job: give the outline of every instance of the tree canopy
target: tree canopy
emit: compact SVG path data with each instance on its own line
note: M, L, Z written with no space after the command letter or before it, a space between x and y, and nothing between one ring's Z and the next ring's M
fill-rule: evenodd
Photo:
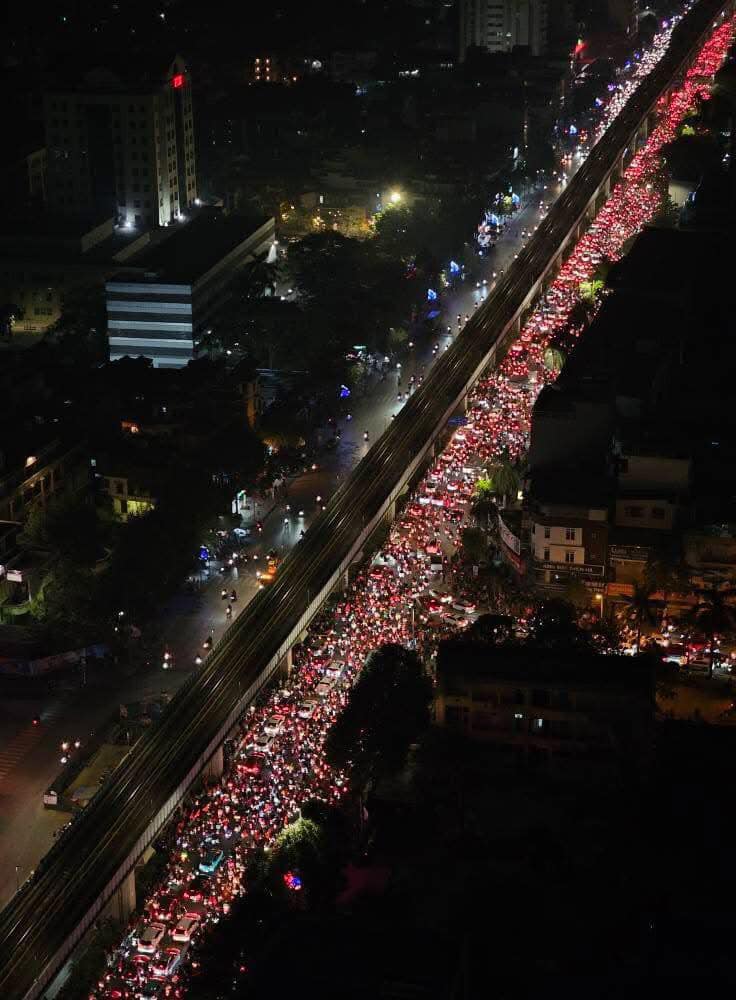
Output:
M20 544L27 550L44 553L52 562L62 561L79 566L92 564L101 555L101 526L94 506L79 494L68 491L52 498L45 506L38 500L31 509L20 536Z
M397 644L386 644L370 653L346 704L328 733L326 744L327 757L332 766L348 772L352 782L364 787L369 783L397 773L404 766L410 745L429 723L432 684L418 655Z

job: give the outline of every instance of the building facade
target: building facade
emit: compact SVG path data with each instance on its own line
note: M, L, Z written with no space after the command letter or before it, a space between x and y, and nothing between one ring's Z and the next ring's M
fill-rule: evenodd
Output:
M72 88L52 90L44 95L44 115L48 164L47 202L51 210L65 214L112 216L123 226L167 225L181 217L197 200L197 189L191 75L184 61L178 55L167 69L144 85L132 86L129 80L110 71L97 70Z
M639 10L639 5L638 0L607 0L608 14L609 19L615 28L627 36L632 36L636 33Z
M563 587L572 579L581 580L597 588L606 578L609 517L607 505L576 504L569 502L553 502L539 497L533 502L530 514L532 571L536 587L555 589Z
M570 767L575 759L598 767L607 763L645 763L651 751L654 713L654 687L651 667L622 656L608 656L572 650L560 651L538 648L488 646L475 642L449 640L441 643L438 651L435 717L438 725L461 730L474 739L492 744L511 761Z
M547 50L548 27L547 0L460 0L460 34L459 57L462 62L469 47L479 47L492 53L509 52L516 46L527 46L535 57L543 55Z
M65 490L78 490L89 486L89 460L84 446L80 443L70 445L60 441L52 441L32 454L28 455L20 466L3 470L3 458L0 452L0 508L0 567L3 576L14 564L19 554L17 539L22 526L34 504L38 503L44 506L54 497Z
M19 313L13 325L14 333L41 334L54 325L61 317L64 302L102 289L105 280L120 269L150 242L150 231L114 229L112 218L94 223L78 218L43 215L40 219L21 220L5 226L0 236L0 295L4 302L11 302L19 307Z
M236 273L257 256L268 252L274 241L275 225L273 218L254 221L241 217L205 212L136 261L140 275L121 274L106 282L106 295L110 359L144 356L152 359L155 367L182 367L196 357L202 337L206 334L228 294L228 287Z

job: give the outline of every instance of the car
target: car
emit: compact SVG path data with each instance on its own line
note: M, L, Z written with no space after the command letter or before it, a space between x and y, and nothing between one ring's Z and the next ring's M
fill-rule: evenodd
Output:
M465 614L458 612L452 611L445 616L445 622L459 628L466 628L469 624L469 619Z
M274 737L280 734L284 727L284 720L282 716L278 715L271 715L266 721L264 725L264 732L269 735Z
M466 613L467 614L471 614L475 612L477 605L473 601L463 598L454 599L452 606L453 610Z
M683 643L669 642L663 651L663 661L675 664L679 666L685 665L687 658L686 650Z
M145 954L152 954L157 951L166 933L166 928L164 924L160 922L153 922L144 929L138 936L138 951Z
M269 750L274 741L274 737L265 731L258 734L254 737L253 744L260 750Z
M196 933L200 926L201 918L199 914L192 912L188 912L185 916L180 919L173 931L171 936L173 941L188 943Z
M253 775L260 775L265 769L266 759L263 753L254 752L246 755L246 757L238 763L238 770L242 773Z
M332 660L327 665L325 671L325 676L334 680L338 680L342 675L345 668L345 662L338 660Z
M207 874L211 874L215 872L224 858L224 852L218 847L207 852L200 861L198 865L198 870L202 873ZM175 935L173 939L178 940Z
M443 603L451 603L453 600L453 595L435 588L428 589L428 595L436 601Z
M320 698L325 698L332 692L334 685L334 681L330 678L323 678L317 685L315 689L315 694Z
M299 705L297 712L300 719L312 719L318 705L318 701L313 698L304 699Z
M164 979L156 978L151 978L135 995L138 1000L159 1000L167 995L166 993L167 985Z
M151 970L153 977L157 977L168 978L176 970L183 958L186 948L169 947L163 951L157 959L152 964Z
M709 673L710 669L710 660L702 657L697 657L689 660L686 665L687 670L690 671L700 673Z
M195 878L189 885L183 894L184 899L190 902L197 903L202 902L205 896L205 890L206 886L203 879L199 878Z
M150 914L155 922L170 923L176 919L177 914L180 904L179 898L172 894L162 894L151 901L149 908Z

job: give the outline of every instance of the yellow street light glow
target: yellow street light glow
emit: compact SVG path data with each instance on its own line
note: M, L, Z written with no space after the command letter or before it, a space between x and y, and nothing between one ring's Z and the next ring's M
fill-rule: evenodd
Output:
M390 195L390 202L393 204L397 204L401 201L402 197L401 192L397 191L393 191Z

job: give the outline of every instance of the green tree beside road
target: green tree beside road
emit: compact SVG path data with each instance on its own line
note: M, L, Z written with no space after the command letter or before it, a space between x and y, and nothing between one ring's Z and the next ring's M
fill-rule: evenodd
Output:
M65 492L51 499L45 506L38 502L32 507L18 540L25 551L42 555L54 564L61 561L82 566L91 564L101 556L103 537L102 524L94 505L89 498L77 493Z

